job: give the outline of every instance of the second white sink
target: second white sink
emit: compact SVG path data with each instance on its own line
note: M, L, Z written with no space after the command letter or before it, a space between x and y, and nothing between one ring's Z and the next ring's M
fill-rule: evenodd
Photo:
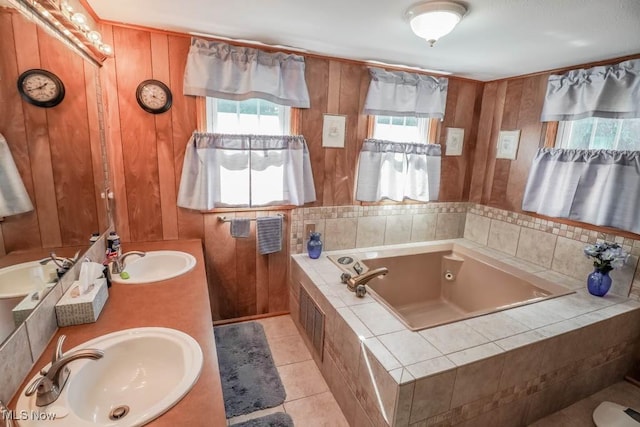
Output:
M186 273L195 267L196 261L195 257L185 252L168 250L170 251L148 251L143 258L133 254L125 260L124 272L130 277L123 279L120 275L114 274L112 280L115 282L127 284L135 284L156 282L173 278Z

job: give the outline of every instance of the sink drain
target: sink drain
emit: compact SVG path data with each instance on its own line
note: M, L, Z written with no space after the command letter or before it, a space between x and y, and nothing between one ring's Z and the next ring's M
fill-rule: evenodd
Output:
M108 417L112 420L118 420L124 417L129 413L130 409L127 405L122 405L112 409Z

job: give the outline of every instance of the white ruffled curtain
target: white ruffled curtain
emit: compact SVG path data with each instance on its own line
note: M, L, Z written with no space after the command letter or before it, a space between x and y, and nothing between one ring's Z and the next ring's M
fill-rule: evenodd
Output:
M187 143L178 197L178 206L196 210L208 210L218 207L250 207L287 204L298 205L315 201L315 191L308 148L303 136L228 135L195 132Z
M308 91L305 79L305 62L302 56L278 52L272 53L253 48L236 46L223 43L193 38L187 59L184 80L184 95L205 96L233 100L244 100L252 98L261 98L282 105L301 108L309 108L310 104Z
M572 70L560 75L550 75L541 117L541 121L560 121L577 120L589 117L616 118L635 118L640 117L640 59L634 59L611 65L592 67L594 68Z
M443 119L445 110L448 86L448 78L436 77L420 74L397 71L389 71L373 67L369 69L371 78L364 108L364 114L377 115L404 116L434 118Z
M420 144L400 143L371 139L366 139L359 156L356 199L361 201L372 202L388 199L399 201L406 199L421 201L437 200L440 185L441 151L440 145L432 144Z
M605 150L568 150L543 148L538 151L533 163L525 190L522 209L549 216L565 218L602 226L610 226L640 234L640 152Z
M0 218L32 211L33 206L17 168L6 140L2 134L0 134Z

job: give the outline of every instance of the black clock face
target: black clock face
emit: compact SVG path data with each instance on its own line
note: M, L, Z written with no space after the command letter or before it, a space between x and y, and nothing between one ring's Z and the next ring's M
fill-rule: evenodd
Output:
M25 101L33 105L40 107L48 108L56 106L64 99L65 93L65 89L61 80L54 74L48 71L40 69L32 69L22 73L19 77L17 83L18 90Z
M172 95L170 89L162 82L155 80L146 80L139 85L136 92L136 98L139 105L146 111L153 114L157 114L165 112L170 109L172 102Z

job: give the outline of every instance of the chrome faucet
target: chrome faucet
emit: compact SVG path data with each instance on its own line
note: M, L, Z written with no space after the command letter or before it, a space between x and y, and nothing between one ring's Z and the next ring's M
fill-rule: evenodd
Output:
M367 271L366 273L360 274L352 278L348 273L343 273L341 277L342 282L347 284L347 287L350 291L355 292L358 297L362 297L366 294L366 290L365 286L368 282L374 278L388 274L389 270L385 267L380 267L375 269Z
M125 253L114 258L112 262L111 273L114 274L119 274L124 271L125 263L125 259L131 255L135 255L143 257L147 254L145 252L137 251L131 251L126 253Z
M74 256L75 257L70 258L66 258L58 257L54 252L50 252L49 257L43 259L38 262L42 265L45 265L52 262L59 268L68 269L75 265L79 258L80 252L81 251L77 251Z
M57 400L69 377L70 371L67 366L69 363L79 359L92 359L96 360L102 358L104 354L103 350L91 349L83 349L65 354L62 351L62 345L67 336L61 335L58 340L51 364L48 370L44 369L40 371L40 376L30 384L25 393L26 396L30 396L37 392L36 399L36 405L41 407L49 405Z

